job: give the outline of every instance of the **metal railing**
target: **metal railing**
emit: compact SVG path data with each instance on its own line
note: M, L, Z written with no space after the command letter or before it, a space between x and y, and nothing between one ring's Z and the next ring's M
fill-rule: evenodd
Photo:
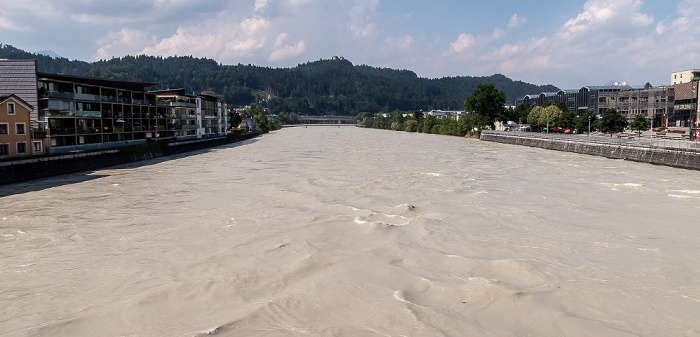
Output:
M649 137L649 135L640 137L636 135L623 133L624 134L605 135L598 133L589 135L585 134L541 133L537 132L511 131L499 131L483 130L481 134L498 134L530 138L549 139L557 139L572 142L600 144L614 146L625 146L676 150L687 150L698 151L700 144L695 140L691 140L686 136L665 136L667 135Z

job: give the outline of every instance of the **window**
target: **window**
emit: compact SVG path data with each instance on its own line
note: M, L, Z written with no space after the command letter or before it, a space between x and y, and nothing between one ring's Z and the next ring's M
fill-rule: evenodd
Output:
M34 141L33 144L33 148L35 153L38 152L43 152L43 143L40 141Z
M0 123L0 135L7 135L9 131L9 123Z
M17 154L23 154L27 153L27 146L26 142L19 142L16 144L17 148Z
M26 134L26 127L25 129L26 124L24 123L16 123L16 134L18 135L22 135Z
M8 115L15 115L15 107L14 103L7 103L7 111Z
M0 144L0 156L5 156L10 154L9 151L9 144Z

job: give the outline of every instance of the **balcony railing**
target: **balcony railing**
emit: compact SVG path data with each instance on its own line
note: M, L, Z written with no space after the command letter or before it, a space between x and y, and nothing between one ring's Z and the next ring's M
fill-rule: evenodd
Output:
M197 129L198 127L198 125L179 125L175 128L180 130L185 129Z
M48 132L47 133L51 135L58 135L75 134L75 128L47 128Z
M176 114L175 117L177 119L196 119L196 115L188 114Z
M49 110L49 114L47 115L54 117L73 117L75 114L73 110Z
M196 108L196 103L180 102L162 102L166 105L168 105L172 107L179 107L192 108Z
M73 99L74 95L72 92L62 92L52 91L48 93L48 97L50 98L69 99Z
M100 128L78 128L77 130L77 134L92 134L99 133L101 132Z
M97 101L101 101L101 97L98 95L87 94L79 93L75 93L74 96L75 99L78 100Z
M95 117L97 118L102 117L102 112L100 111L80 110L79 110L75 112L75 116L78 117Z

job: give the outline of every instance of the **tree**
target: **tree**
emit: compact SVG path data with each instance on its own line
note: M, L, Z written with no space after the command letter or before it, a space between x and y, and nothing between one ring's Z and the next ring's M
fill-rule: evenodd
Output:
M527 119L527 123L536 128L540 128L544 127L544 125L540 123L540 117L544 115L545 113L545 109L541 106L535 106L537 107L532 108L529 113Z
M626 118L620 114L618 110L613 108L605 110L599 122L599 129L604 133L611 133L611 138L614 133L622 132L629 124Z
M245 110L245 113L253 119L255 130L260 134L266 133L270 131L271 127L267 117L261 107L257 105L253 105L250 109Z
M562 112L564 112L568 111L568 108L565 102L561 102L556 105Z
M651 82L647 82L644 86L644 89L650 89L654 87L649 83Z
M472 113L480 117L480 118L475 119L484 125L477 125L477 127L482 128L487 125L488 125L495 129L495 121L499 119L504 122L503 118L505 111L504 109L506 98L504 93L496 88L494 84L479 84L473 94L464 101L464 111L467 113Z
M516 119L512 120L515 122L522 123L527 123L528 119L528 115L532 109L532 107L530 103L525 103L517 106L514 110L517 120Z
M550 105L543 110L545 111L544 115L539 118L541 118L540 123L543 125L547 125L550 127L556 125L556 122L560 119L562 114L562 110L558 107L555 105Z
M596 114L592 110L588 110L584 113L583 113L575 119L575 128L578 133L587 133L589 129L589 121L590 123L590 130L593 131L597 130L597 124L598 118Z
M568 110L561 113L561 114L555 123L556 126L562 127L562 128L571 130L575 129L575 124L576 116L574 112Z
M232 129L237 129L242 121L242 118L240 114L239 113L235 111L231 111L229 114L229 119L231 126Z
M633 131L637 131L640 137L642 132L648 130L649 128L649 124L644 116L640 114L638 114L635 118L630 126L630 127Z

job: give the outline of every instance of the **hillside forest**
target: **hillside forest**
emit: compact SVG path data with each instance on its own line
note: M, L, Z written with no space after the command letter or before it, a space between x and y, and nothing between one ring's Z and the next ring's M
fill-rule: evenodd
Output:
M99 78L157 83L150 90L184 88L189 94L203 92L221 97L234 106L259 105L270 114L326 115L353 116L366 112L373 113L398 111L463 110L465 99L474 92L479 84L492 84L506 95L506 104L513 104L516 98L529 94L559 90L551 85L540 86L512 80L500 74L483 77L462 76L433 79L419 77L412 71L356 65L342 58L323 59L298 65L292 68L272 68L248 64L224 65L211 59L188 56L128 56L92 62L56 58L28 52L5 44L0 46L0 59L36 59L38 72Z

